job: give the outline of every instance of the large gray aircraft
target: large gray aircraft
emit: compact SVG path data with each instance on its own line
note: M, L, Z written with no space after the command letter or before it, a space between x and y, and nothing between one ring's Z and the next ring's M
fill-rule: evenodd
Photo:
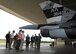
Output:
M22 29L40 29L41 33L42 36L45 37L50 37L54 39L55 38L65 38L72 39L76 39L76 11L75 11L63 6L63 5L58 4L51 1L45 1L39 4L41 8L47 19L46 22L47 20L47 24L43 24L33 25L29 25L21 27L19 28Z

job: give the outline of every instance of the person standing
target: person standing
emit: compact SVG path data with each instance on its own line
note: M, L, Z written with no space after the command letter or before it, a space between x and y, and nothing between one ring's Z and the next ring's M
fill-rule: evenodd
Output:
M22 39L22 30L19 30L17 40L16 50L20 50L20 47Z
M29 46L30 40L29 34L27 34L26 39L26 47L28 50Z
M13 48L16 49L17 42L18 34L16 32L16 36L15 34L14 39Z
M13 43L14 37L15 30L13 30L10 37L11 46L11 48Z
M40 47L41 39L41 35L39 34L37 38L37 48L39 51Z
M24 31L22 31L22 39L20 47L20 50L23 50L24 39L25 37Z
M37 35L35 33L34 40L35 44L35 48L37 48Z
M11 49L10 38L10 31L6 34L5 39L6 37L6 50L7 48Z
M34 39L34 35L32 35L31 40L31 47L33 47Z

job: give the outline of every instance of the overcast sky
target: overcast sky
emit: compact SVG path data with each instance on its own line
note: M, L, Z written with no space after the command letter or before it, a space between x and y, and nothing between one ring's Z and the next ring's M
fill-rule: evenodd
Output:
M15 16L4 11L0 9L0 39L5 39L6 32L7 34L9 30L10 31L12 32L12 30L15 30L17 34L18 30L19 32L19 27L31 24L32 23L30 23L19 18ZM25 30L25 35L28 34L30 34L31 37L32 34L36 34L40 33L40 30ZM50 38L43 38L43 40L46 40L47 39L47 41L51 39Z

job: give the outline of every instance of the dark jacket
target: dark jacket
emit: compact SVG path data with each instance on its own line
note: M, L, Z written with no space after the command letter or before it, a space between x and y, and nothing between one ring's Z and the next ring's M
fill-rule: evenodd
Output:
M8 34L10 33L6 34L6 40L8 40L9 42L10 38L10 34Z
M30 37L28 35L26 38L26 42L30 42Z

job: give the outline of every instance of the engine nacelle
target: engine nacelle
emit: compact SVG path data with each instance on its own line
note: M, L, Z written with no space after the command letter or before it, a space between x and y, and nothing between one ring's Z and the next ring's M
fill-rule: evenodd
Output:
M53 39L59 38L57 37L58 36L54 37L51 35L50 34L50 30L46 29L42 29L44 30L40 30L42 36L45 37L49 37Z
M68 38L64 29L54 29L50 30L44 29L42 30L41 31L41 35L44 37L49 37L54 39L59 38L66 38L67 39Z
M49 30L45 29L41 30L40 31L42 36L45 37L50 37Z
M57 38L70 39L76 39L76 28L72 28L70 29L50 29L52 30L48 29L50 30L45 29L41 30L41 35L44 37L50 37L54 39Z

